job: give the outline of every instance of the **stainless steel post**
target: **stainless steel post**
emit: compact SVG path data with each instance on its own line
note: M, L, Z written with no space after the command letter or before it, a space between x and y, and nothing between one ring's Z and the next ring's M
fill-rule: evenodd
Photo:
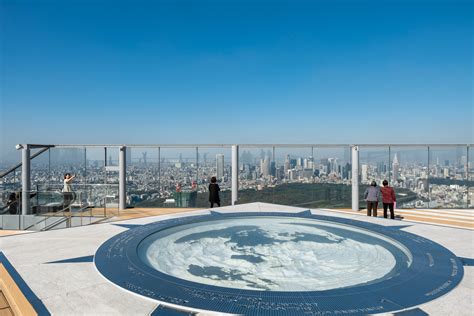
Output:
M359 147L355 145L353 146L352 147L352 166L351 171L352 175L352 210L354 211L358 211L359 209Z
M25 144L22 149L22 208L21 206L22 211L22 215L27 215L31 213L30 206L31 179L30 172L31 172L30 163L30 149L29 145Z
M124 210L125 210L126 206L126 150L127 150L126 146L121 146L119 152L119 211Z
M238 156L238 145L232 145L232 185L231 189L232 195L232 205L235 205L238 199L238 171L239 167Z

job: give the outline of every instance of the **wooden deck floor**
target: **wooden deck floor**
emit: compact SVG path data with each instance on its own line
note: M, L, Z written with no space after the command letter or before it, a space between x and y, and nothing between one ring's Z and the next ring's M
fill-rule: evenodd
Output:
M431 224L474 230L474 210L470 209L397 209L395 212L395 216L403 220ZM365 209L358 211L353 211L349 209L340 209L331 211L364 215L365 215L366 211ZM378 217L383 217L383 210L378 209Z
M14 315L12 309L9 304L5 296L1 290L0 291L0 316L12 316Z
M403 220L432 224L468 229L474 229L474 210L470 209L445 210L431 209L395 209L395 215ZM112 220L121 220L160 215L186 212L200 209L196 208L152 208L133 208L118 212L117 210L107 210L107 217L113 216ZM347 209L335 209L330 211L364 215L366 214L366 210L354 211ZM94 209L92 213L96 216L104 214L102 209ZM383 209L378 211L378 217L383 217Z

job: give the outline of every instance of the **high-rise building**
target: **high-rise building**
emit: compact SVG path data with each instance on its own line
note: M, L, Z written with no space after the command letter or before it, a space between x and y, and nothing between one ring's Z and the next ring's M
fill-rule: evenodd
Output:
M393 175L392 180L393 183L397 183L399 178L399 163L398 158L396 153L394 156L394 158L392 164L392 171Z
M263 177L267 177L270 176L271 172L271 167L270 160L268 156L267 156L262 160L261 161L261 170Z
M291 155L287 154L285 159L284 168L284 174L286 175L288 174L288 170L291 168L290 161L290 156Z
M384 164L386 163L382 161L377 163L377 176L378 174L380 176L385 175L387 168L386 164Z
M446 178L450 177L449 176L449 168L444 168L443 171L443 176Z
M224 154L216 154L216 167L217 173L216 175L217 179L223 179L224 177Z
M350 179L351 164L347 163L346 164L343 168L342 171L342 178L345 179Z
M361 179L363 183L368 181L368 165L366 164L362 164L361 167Z
M337 173L338 167L337 158L328 158L328 173Z

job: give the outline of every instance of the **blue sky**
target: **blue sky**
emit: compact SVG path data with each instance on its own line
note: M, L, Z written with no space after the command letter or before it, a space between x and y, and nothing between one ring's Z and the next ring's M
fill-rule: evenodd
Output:
M0 0L2 49L1 67L0 149L4 156L18 143L378 143L464 143L473 142L473 1L119 1L22 1Z

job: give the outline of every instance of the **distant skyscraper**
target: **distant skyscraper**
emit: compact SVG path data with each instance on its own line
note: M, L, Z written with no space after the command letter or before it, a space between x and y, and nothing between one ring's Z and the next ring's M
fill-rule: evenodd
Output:
M219 179L223 179L224 177L224 154L216 154L216 166L217 172L216 177Z
M287 154L285 159L284 168L284 174L287 175L288 171L291 167L290 162L290 156L291 155Z
M296 159L296 164L299 168L300 167L303 165L302 160L302 158L300 157Z
M323 168L325 171L325 173L329 174L331 170L330 171L330 167L329 158L323 158L319 161L321 161L321 165L325 166Z
M362 182L367 182L368 180L368 165L366 164L362 164L361 167L361 177Z
M271 167L270 160L268 156L267 156L262 160L261 161L261 171L263 175L263 177L267 177L270 176L271 172Z
M392 164L392 169L393 177L392 182L395 183L398 181L399 177L399 164L397 154L395 154L394 157Z
M350 179L350 175L351 165L349 163L345 163L347 164L343 167L342 174L342 178L345 179Z
M337 173L338 167L337 158L328 158L329 167L328 168L328 173L335 172L333 173Z
M147 165L147 152L142 152L142 163L145 165Z
M377 165L377 173L379 176L384 175L386 171L386 167L385 162L381 161L383 162L378 162Z
M449 168L444 168L443 170L443 174L445 178L448 178L449 176Z

